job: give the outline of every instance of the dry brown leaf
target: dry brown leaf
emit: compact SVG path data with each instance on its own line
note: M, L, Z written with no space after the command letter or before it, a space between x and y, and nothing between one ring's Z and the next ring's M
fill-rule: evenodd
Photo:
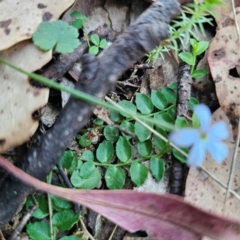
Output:
M222 1L224 4L220 6L216 7L215 11L216 15L215 19L217 23L219 23L227 17L232 11L232 0L222 0ZM240 5L240 0L236 0L234 1L235 3L235 7L239 7Z
M219 24L217 32L209 47L208 52L208 60L210 69L213 79L215 83L216 91L219 102L222 108L226 114L229 118L233 128L233 134L235 139L237 135L237 120L240 115L240 79L236 69L240 66L240 58L238 38L232 12L228 17ZM237 8L237 15L238 23L240 23L240 8Z
M29 139L38 127L38 122L32 118L32 114L47 103L49 92L48 88L42 88L42 89L34 87L30 84L27 76L12 69L5 65L0 64L0 81L1 85L0 104L0 153L6 150L10 147L21 144ZM52 51L44 52L35 47L30 40L27 40L19 43L8 49L0 52L0 56L10 62L27 71L32 72L40 68L50 60L52 56Z
M30 39L32 35L35 31L40 23L44 21L50 21L57 20L63 12L73 4L74 0L54 0L50 1L46 0L27 0L23 1L17 0L5 0L0 2L0 37L1 41L0 50L4 50L17 43L26 39Z
M223 214L225 196L226 194L226 190L210 177L209 177L203 172L193 168L191 168L189 172L186 184L185 195L186 193L185 200L194 204L201 208L209 211L214 213ZM228 125L228 129L230 133L230 137L227 141L229 152L228 158L221 164L219 164L214 161L208 155L204 162L203 166L210 172L212 173L225 184L227 185L229 177L230 171L230 167L233 155L235 145L233 139L231 128L229 121L227 117L220 107L213 115L213 123L221 120L226 122ZM228 217L238 218L239 221L240 211L240 201L232 195L230 195L227 201L226 209L225 213ZM240 161L236 162L236 167L234 171L234 180L232 184L231 188L238 193L240 193Z

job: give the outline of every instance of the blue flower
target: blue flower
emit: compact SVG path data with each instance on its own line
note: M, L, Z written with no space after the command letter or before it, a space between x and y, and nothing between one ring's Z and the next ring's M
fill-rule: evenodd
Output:
M211 113L208 107L204 104L200 104L195 106L194 111L198 118L200 122L200 128L184 128L173 131L169 136L169 140L174 144L180 147L186 148L191 147L187 160L187 165L197 167L201 165L205 157L206 152L210 153L211 157L217 162L220 163L227 157L228 153L228 149L226 145L222 141L228 138L229 133L228 132L227 126L225 122L221 121L215 124L211 125Z

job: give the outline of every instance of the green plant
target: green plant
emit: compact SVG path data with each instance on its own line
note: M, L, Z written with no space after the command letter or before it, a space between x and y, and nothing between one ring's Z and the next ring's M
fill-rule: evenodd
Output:
M159 46L147 54L148 59L147 60L149 63L150 61L154 62L160 57L164 58L162 52L167 52L173 49L177 55L179 50L178 43L179 40L183 48L187 45L191 37L198 39L197 32L198 26L204 35L203 23L207 23L212 24L210 19L204 15L207 13L213 15L213 11L216 6L224 4L219 0L205 0L204 2L199 4L195 3L188 4L187 6L183 6L184 11L185 10L192 15L189 18L183 10L180 16L173 20L169 26L169 37L166 41L161 42Z
M99 51L99 49L102 49L106 48L107 44L107 43L106 39L104 39L100 40L99 36L96 34L92 34L89 40L89 37L88 37L85 25L85 21L89 19L88 18L78 11L74 11L70 16L76 19L72 24L72 25L78 29L83 29L83 32L87 42L88 43L89 51L90 54L97 55Z
M94 188L101 182L101 167L106 169L104 176L108 189L122 189L125 183L127 170L129 171L131 179L137 186L143 185L150 171L156 181L160 181L164 175L165 169L165 164L162 158L165 154L171 152L181 161L186 161L186 157L173 150L169 143L164 141L143 126L130 115L124 112L115 114L109 114L114 124L121 128L112 127L114 126L94 124L92 129L88 129L82 134L77 137L81 146L86 147L90 146L91 142L90 138L92 130L96 128L102 133L103 139L98 145L95 153L88 149L84 151L78 159L76 165L76 155L71 151L65 151L61 159L61 163L69 174L73 186L77 188L89 189ZM132 114L142 113L146 120L152 118L157 122L166 122L174 124L176 128L186 127L188 124L184 118L179 117L174 121L175 115L177 83L174 83L168 87L164 87L159 91L152 90L151 97L144 94L136 93L135 103L125 100L118 102L120 106L131 111ZM153 127L164 137L168 139L168 128L160 127L148 121L147 125ZM191 98L189 105L191 110L198 102L195 98ZM133 157L133 151L134 147L137 151L137 155ZM121 129L129 131L121 131ZM145 163L149 161L149 165ZM75 165L75 170L72 169ZM79 140L86 139L83 141Z
M188 52L181 52L178 56L185 62L192 67L190 73L191 71L192 78L198 79L196 78L201 78L208 74L208 73L206 70L202 69L194 69L196 62L197 56L201 54L208 48L209 44L210 43L206 41L202 41L198 42L194 39L190 39L190 41L192 48L192 53Z
M97 55L99 51L99 49L102 49L106 48L107 44L107 40L105 39L100 40L99 36L97 34L93 34L90 36L90 40L93 45L93 47L92 45L89 49L89 53L95 55Z
M51 195L51 199L53 211L53 215L52 219L54 240L56 237L56 232L61 231L69 230L79 221L80 213L75 214L72 208L72 204L68 201L56 196ZM40 222L35 221L28 223L26 227L28 235L34 240L50 240L51 238L50 228L50 224L46 222ZM38 206L34 212L32 216L35 218L43 220L45 218L49 215L48 204L45 196L35 195L36 200L38 204ZM73 236L71 236L60 238L60 240L68 239L77 240L81 240L81 238ZM33 203L31 197L27 198L26 205L27 210Z

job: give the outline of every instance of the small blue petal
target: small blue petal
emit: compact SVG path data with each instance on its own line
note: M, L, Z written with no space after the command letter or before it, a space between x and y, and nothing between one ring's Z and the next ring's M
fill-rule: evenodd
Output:
M199 140L195 142L189 153L189 155L187 161L187 165L190 167L197 167L201 165L204 159L205 155L205 143L200 140Z
M208 132L208 134L211 138L215 138L217 140L224 140L228 138L229 134L229 132L227 126L225 122L221 121L222 122L217 122L216 124L212 125Z
M201 125L201 129L205 132L210 125L211 121L211 114L210 110L207 106L203 104L199 104L194 107L194 112L197 116L199 119Z
M170 141L174 144L180 147L189 147L195 143L196 141L200 139L200 134L198 130L197 129L189 128L183 128L178 130L177 130L170 133L169 138Z
M226 159L228 154L228 150L227 146L223 143L219 141L210 141L212 142L208 142L208 144L206 144L207 151L209 152L211 156L216 162L220 163L225 159Z

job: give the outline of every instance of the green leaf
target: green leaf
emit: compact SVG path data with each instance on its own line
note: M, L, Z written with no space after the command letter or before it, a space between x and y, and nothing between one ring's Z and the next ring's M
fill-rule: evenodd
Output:
M172 120L172 123L174 121L176 114L176 107L171 107L173 108L169 108L167 111L167 113Z
M107 186L110 189L122 189L125 183L125 179L126 177L124 171L120 168L114 166L110 166L107 170L105 174L105 178Z
M73 226L75 224L79 221L80 213L74 213L74 211L70 209L66 209L68 210L64 210L53 215L52 221L53 225L57 226L58 229L62 231L70 230Z
M199 102L196 98L192 97L191 97L188 103L188 107L193 111L196 104L197 106L199 104Z
M100 42L99 36L96 34L92 34L90 37L91 42L95 45L98 46Z
M38 206L33 213L32 216L38 219L40 219L44 218L49 215L48 204L48 203L45 197L38 195L36 195L34 196L38 204ZM29 209L29 207L33 205L33 202L31 197L30 196L27 200L26 204L26 208Z
M134 129L135 133L137 136L140 142L142 142L150 138L151 134L151 131L149 130L141 124L139 122L135 122ZM146 124L149 125L151 127L153 127L153 124L149 123Z
M78 38L78 31L75 27L71 26L70 26L65 22L58 20L59 21L49 22L42 22L38 27L36 31L33 35L32 37L34 44L42 50L47 51L54 48L55 46L55 50L60 53L64 54L73 52L75 48L77 48L80 44L80 42Z
M91 145L92 140L87 138L89 137L89 132L87 132L79 137L79 145L82 147L87 147Z
M75 20L72 24L72 26L76 28L77 29L81 29L82 28L84 23L82 19L79 19Z
M164 141L160 138L158 136L154 135L153 142L154 140L154 145L156 146L159 151L161 151L165 148L168 143ZM158 132L166 138L168 138L167 133L165 132L166 131L160 128L155 129L158 131L156 132Z
M175 125L176 129L187 127L189 126L188 122L187 121L184 117L180 117L178 115L175 121Z
M153 157L150 160L150 169L153 176L158 183L162 178L165 172L165 165L164 161L161 158Z
M119 121L123 119L123 116L119 113L115 111L111 110L110 111L110 116L111 120L115 122Z
M209 45L209 42L207 41L200 41L202 42L198 42L198 44L197 49L195 53L196 55L200 55L201 53L205 52Z
M177 96L176 92L171 89L167 87L162 87L161 91L164 95L168 102L173 103L173 104L176 103L177 97Z
M103 163L108 161L112 159L114 155L114 149L113 145L110 141L106 140L104 140L98 147L96 153L97 160Z
M65 236L59 239L60 240L82 240L82 238L72 235L70 236Z
M207 75L208 73L209 72L203 69L197 69L193 71L192 74L192 78L199 79L197 78L201 78Z
M72 172L76 169L78 162L77 163L77 158L73 151L69 150L68 150L64 152L60 159L60 163L63 168L66 169L68 174L72 174Z
M95 171L96 168L93 162L94 161L90 161L83 163L83 164L80 169L80 174L79 174L81 178L86 179L90 177L91 177L91 176Z
M94 155L92 151L88 150L87 150L83 152L80 158L82 160L90 161L94 161Z
M140 163L136 162L135 162L131 164L130 171L131 180L139 187L140 186L144 183L148 175L148 170L146 166Z
M70 209L72 206L72 204L68 201L59 197L52 195L51 194L52 205L55 210L59 211L65 209Z
M178 86L178 83L177 82L173 82L170 86L167 87L173 90L177 90Z
M75 170L71 176L70 180L71 180L72 185L76 188L83 189L92 189L96 187L99 183L101 179L101 175L98 169L96 167L92 175L87 178L88 179L81 178L79 170Z
M196 52L198 48L198 42L194 39L190 39L190 41L193 51L193 55L194 53L196 57Z
M65 236L59 239L60 240L82 240L82 238L72 235L70 236Z
M35 223L30 223L26 225L27 232L31 239L36 240L50 240L50 225L48 223L42 222L33 222Z
M98 126L104 125L102 124L104 123L102 119L98 118L97 118L93 120L93 124L94 124Z
M168 113L164 112L162 113L158 113L154 114L154 118L155 120L163 123L164 122L169 123L173 123L173 119ZM162 126L163 129L167 131L168 130L170 129L164 128Z
M96 46L91 46L89 49L89 53L93 55L97 55L99 51L99 48Z
M113 127L112 127L108 125L108 126L105 127L103 131L103 133L106 139L112 142L112 143L116 142L119 136L119 132L117 128Z
M157 109L161 110L165 109L168 103L168 102L164 94L159 91L152 90L151 93L151 98L152 102L156 108L159 108Z
M106 39L102 39L100 42L99 46L101 49L105 49L107 45L107 40Z
M195 60L193 56L190 52L183 52L179 54L178 55L182 61L183 61L189 65L193 66L194 64L195 66Z
M172 148L172 152L174 157L180 161L180 162L185 163L187 162L186 157L184 156L178 151L174 148ZM189 150L185 148L181 148L181 150L182 150L186 153L188 154Z
M123 109L127 109L129 111L134 115L136 114L137 110L135 105L131 102L126 100L121 100L123 101L119 101L118 103ZM122 115L125 117L130 117L130 115L125 113L121 112L121 116Z
M71 13L70 16L75 18L78 19L82 18L83 16L79 11L75 11Z
M195 128L199 128L201 126L200 121L198 117L195 113L193 113L192 118L192 126Z
M152 151L152 142L149 138L149 140L147 140L143 142L138 142L137 147L138 151L141 156L146 157L150 155Z
M134 125L132 124L133 123L128 121L124 121L120 124L120 128L121 127L129 131L130 132L134 133ZM128 140L132 138L132 136L128 135L123 132L121 132L124 137L126 137L127 141Z
M154 109L154 105L153 105L151 100L147 95L139 93L136 93L136 105L138 110L143 114L148 114L152 113L153 109Z
M120 136L116 144L116 154L119 160L123 162L124 162L128 161L131 157L132 153L132 148L128 140L124 137L122 137Z

